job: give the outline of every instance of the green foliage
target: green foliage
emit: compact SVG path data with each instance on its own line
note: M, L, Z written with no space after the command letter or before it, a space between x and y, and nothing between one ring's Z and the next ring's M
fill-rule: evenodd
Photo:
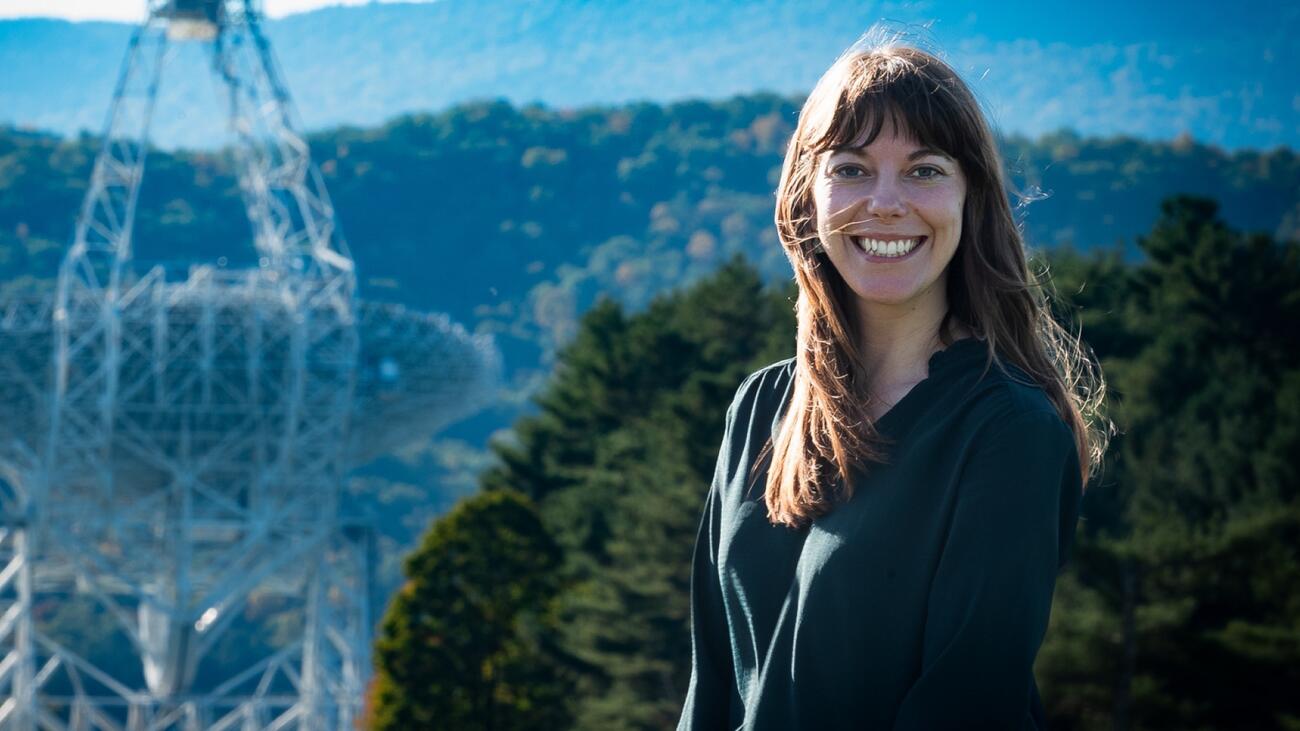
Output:
M553 380L536 400L542 412L517 424L517 444L494 443L502 464L482 477L486 490L516 488L537 497L548 529L565 548L566 560L559 573L564 589L553 604L560 621L557 654L577 678L577 693L571 705L577 729L659 729L674 726L688 678L689 558L702 501L712 475L723 416L738 383L754 368L788 354L794 323L790 295L764 289L756 271L737 258L694 287L656 299L645 312L629 318L612 301L602 301L587 314L574 341L562 351Z
M1115 305L1130 336L1108 341L1120 347L1141 342L1139 350L1118 353L1106 370L1118 397L1117 415L1123 432L1114 445L1111 478L1091 488L1073 575L1064 580L1039 668L1056 723L1063 728L1286 728L1300 713L1293 689L1300 685L1300 487L1295 468L1300 371L1293 358L1300 349L1300 244L1233 232L1217 218L1217 205L1206 199L1180 197L1165 201L1157 226L1139 242L1149 261L1112 280L1128 303Z
M559 550L544 529L530 500L515 492L501 490L470 497L436 522L405 566L409 580L394 599L384 619L376 650L377 673L372 691L370 724L375 730L443 727L465 729L553 729L563 723L563 716L555 715L566 690L562 677L539 650L538 634L550 621L541 610L554 591L553 573L560 559Z
M1300 333L1294 326L1300 289L1300 246L1235 234L1216 219L1213 202L1182 198L1165 203L1161 222L1142 244L1153 264L1139 271L1137 296L1148 316L1137 324L1150 332L1150 344L1136 360L1128 387L1141 394L1126 412L1129 433L1121 456L1131 464L1128 557L1135 579L1137 635L1134 677L1179 702L1135 706L1134 721L1150 728L1278 727L1281 713L1300 714L1294 691L1300 680L1293 649L1300 634L1300 484L1290 475L1259 474L1254 467L1261 458L1273 464L1295 455L1300 443L1279 438L1273 427L1295 413L1297 404L1278 401L1278 386L1296 378ZM1259 651L1267 636L1278 642L1272 653Z

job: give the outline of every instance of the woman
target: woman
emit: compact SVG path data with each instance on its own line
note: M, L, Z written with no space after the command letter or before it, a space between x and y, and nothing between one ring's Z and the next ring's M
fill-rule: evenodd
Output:
M1080 497L1109 435L1089 427L1105 389L1099 371L1052 319L1040 285L1028 268L991 131L970 91L950 67L929 53L904 46L852 49L826 73L805 103L788 149L777 197L776 225L799 286L797 356L759 370L743 382L727 414L724 442L698 534L692 574L692 677L679 729L1042 729L1043 711L1031 670L1048 621L1055 578L1072 541Z

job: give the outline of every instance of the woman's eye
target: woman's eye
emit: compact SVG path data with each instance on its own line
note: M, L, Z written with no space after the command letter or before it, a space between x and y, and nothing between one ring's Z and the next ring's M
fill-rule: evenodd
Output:
M838 177L849 178L863 177L866 173L860 166L854 165L842 165L833 169L832 174Z
M926 180L936 178L941 176L944 174L942 170L932 166L923 166L913 170L913 175L918 178Z

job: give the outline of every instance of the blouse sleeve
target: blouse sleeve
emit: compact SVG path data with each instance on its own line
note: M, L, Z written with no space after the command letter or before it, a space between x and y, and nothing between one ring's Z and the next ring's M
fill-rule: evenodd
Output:
M1026 726L1030 712L1034 659L1046 631L1056 576L1072 537L1081 490L1078 460L1072 431L1054 412L1036 411L988 425L988 434L977 434L968 463L961 473L957 502L929 596L920 673L903 700L894 725L894 731L956 729L1018 729Z
M700 731L729 728L729 713L734 683L729 630L722 597L717 561L721 512L720 493L732 462L732 425L746 384L742 384L726 415L724 435L712 482L706 499L693 553L690 589L690 602L692 657L692 670L687 693L677 731Z

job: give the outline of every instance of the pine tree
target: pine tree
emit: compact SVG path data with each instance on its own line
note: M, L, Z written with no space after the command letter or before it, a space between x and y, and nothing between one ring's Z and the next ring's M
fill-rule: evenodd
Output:
M1276 464L1300 445L1279 438L1274 426L1293 417L1297 404L1278 401L1279 387L1295 379L1300 333L1294 326L1300 290L1300 245L1278 245L1265 236L1241 236L1217 220L1215 203L1204 199L1178 198L1164 203L1161 222L1141 244L1152 260L1138 277L1139 327L1151 334L1150 344L1136 360L1128 385L1135 397L1127 407L1128 434L1123 452L1133 496L1129 516L1133 534L1128 541L1137 599L1132 704L1133 722L1151 728L1226 727L1281 728L1300 719L1300 705L1293 690L1300 685L1300 484L1257 470L1258 463Z
M1114 477L1088 496L1074 574L1063 579L1045 662L1054 686L1065 690L1064 705L1052 710L1069 727L1130 729L1295 728L1300 716L1294 689L1300 685L1300 492L1294 465L1300 396L1295 355L1300 345L1294 323L1300 309L1300 245L1232 232L1219 220L1212 200L1181 197L1164 202L1159 223L1139 244L1148 257L1127 282L1125 322L1141 349L1107 365L1122 433L1114 444Z
M1128 529L1123 519L1125 488L1117 475L1116 446L1119 437L1111 444L1098 475L1088 484L1084 499L1084 518L1079 527L1066 571L1058 578L1050 624L1035 669L1052 728L1061 730L1110 728L1115 684L1120 672L1120 647L1116 640L1121 624L1118 560L1112 545L1116 535L1127 535ZM1067 322L1075 323L1101 365L1113 393L1117 372L1143 348L1144 340L1130 323L1133 294L1133 267L1124 262L1119 250L1095 251L1085 257L1068 246L1051 251L1044 259L1055 291L1054 302ZM1113 394L1103 408L1103 418L1113 418Z
M536 496L545 525L566 555L556 578L563 587L552 607L559 621L555 654L576 677L577 686L572 705L577 729L662 729L674 727L689 673L689 559L703 501L716 460L726 408L744 375L792 351L794 329L790 293L765 290L755 270L738 256L713 275L686 289L656 298L644 312L628 316L613 301L602 301L585 316L576 339L561 351L553 380L536 400L541 412L518 423L516 444L495 444L502 465L483 476L485 490L517 489Z

